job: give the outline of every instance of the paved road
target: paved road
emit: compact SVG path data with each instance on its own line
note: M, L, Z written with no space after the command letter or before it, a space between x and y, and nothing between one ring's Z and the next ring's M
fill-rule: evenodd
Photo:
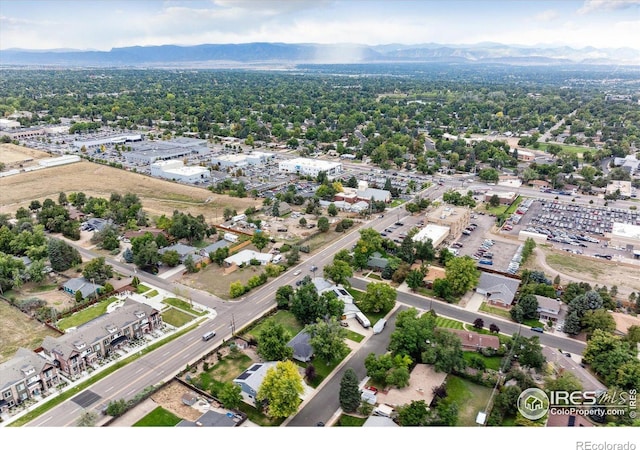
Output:
M363 360L371 353L380 354L386 353L390 340L390 336L395 327L395 320L398 312L408 308L401 306L388 318L387 327L379 334L371 335L338 371L334 372L330 379L316 395L311 398L288 423L288 427L307 426L314 426L319 422L327 423L336 411L340 408L339 397L340 383L345 371L351 367L356 373L358 380L366 378L366 371Z

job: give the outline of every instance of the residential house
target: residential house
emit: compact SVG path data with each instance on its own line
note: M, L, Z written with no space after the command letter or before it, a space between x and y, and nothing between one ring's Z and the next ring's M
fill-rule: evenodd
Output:
M478 285L475 290L477 293L485 296L485 300L491 305L506 308L511 308L516 293L521 282L517 279L495 274L485 272L481 272L481 274Z
M241 388L242 397L248 398L250 402L254 402L260 387L269 368L276 366L277 362L275 361L258 363L254 364L233 380L233 383Z
M367 260L367 267L371 269L380 271L387 267L389 262L386 258L382 257L382 254L378 252L374 252Z
M358 190L356 194L358 200L367 202L374 201L381 202L390 203L392 199L391 192L387 190L371 188L367 188Z
M446 273L445 269L435 266L429 266L428 271L426 275L423 279L427 288L430 289L433 287L433 284L436 279L442 279L446 278ZM421 265L415 264L412 267L412 269L419 269Z
M99 291L103 286L91 282L82 277L80 278L73 278L64 283L63 287L63 291L73 296L75 296L78 291L82 293L82 298L85 299L90 297L99 295Z
M57 366L65 375L73 377L79 375L90 366L124 345L130 340L141 338L154 330L162 327L162 319L159 311L146 304L128 298L122 306L109 313L98 317L74 330L68 330L65 335L58 337L46 336L42 344L43 355Z
M221 239L199 250L199 255L205 258L208 258L211 253L215 253L216 251L217 250L221 248L228 247L230 243L223 239Z
M297 335L292 338L287 344L287 346L293 348L293 358L301 362L308 362L312 359L313 355L313 349L310 343L310 335L304 331L300 331Z
M113 224L112 220L108 220L100 218L91 218L81 224L80 229L86 231L94 231L101 232L105 227Z
M180 258L180 262L183 263L190 254L196 263L202 259L198 253L198 249L195 247L179 243L172 245L159 249L158 252L160 255L164 255L166 253L170 251L175 251L179 254Z
M364 427L398 427L399 425L394 422L390 417L379 416L375 415L371 415L362 425Z
M451 332L460 338L463 350L474 351L480 350L486 348L491 348L497 351L500 347L500 343L499 338L495 335L488 335L464 330L454 329L446 329L446 331Z
M344 308L342 318L343 320L355 317L357 313L361 312L359 308L354 304L354 299L348 291L342 285L335 285L321 277L314 277L312 281L319 295L327 292L344 302Z
M551 185L548 181L542 180L532 180L528 183L531 185L540 189L546 189L551 187Z
M553 414L553 412L550 412L547 420L546 427L594 427L593 423L588 420L583 414Z
M47 393L52 388L56 387L60 381L57 370L54 364L33 351L20 347L13 357L0 365L0 413L3 413L27 400Z
M538 302L538 306L537 311L540 316L540 321L546 322L551 321L555 323L560 320L561 322L564 320L565 312L562 307L562 302L556 299L551 299L551 298L539 295L535 295Z

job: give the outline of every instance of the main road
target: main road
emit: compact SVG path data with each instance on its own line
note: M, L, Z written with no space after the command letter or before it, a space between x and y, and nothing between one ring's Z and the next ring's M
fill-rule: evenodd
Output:
M206 319L195 329L153 351L146 354L92 385L84 399L75 397L62 403L29 423L28 426L74 426L84 411L95 409L97 405L120 399L129 400L147 387L169 380L184 368L232 337L232 331L240 329L262 316L275 306L275 293L279 287L287 284L293 285L298 278L292 274L298 269L313 275L309 270L315 266L320 274L325 265L332 262L334 254L341 249L349 249L359 240L359 233L354 230L267 284L260 289L238 301L224 301L208 293L190 288L147 273L134 271L130 266L112 259L107 260L117 271L126 276L137 275L140 280L173 292L177 288L188 294L193 301L216 311L215 319ZM460 308L407 293L399 292L397 301L424 309L427 302L439 314L469 322L483 314L469 312ZM544 334L540 336L542 343L574 353L580 353L585 345L574 340ZM367 225L379 231L408 215L403 208L398 207L371 221ZM517 331L518 325L491 317L487 319L497 323L502 332L511 333ZM206 342L201 339L203 333L211 330L217 331L216 339ZM83 256L90 259L96 256L93 252L76 246ZM363 288L365 282L355 279L351 282L355 288ZM522 330L523 334L530 334L530 330ZM380 339L374 339L370 346Z

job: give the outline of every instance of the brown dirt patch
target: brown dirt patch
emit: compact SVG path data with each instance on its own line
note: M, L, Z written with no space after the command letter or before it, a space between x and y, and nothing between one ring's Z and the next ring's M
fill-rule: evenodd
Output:
M181 401L184 394L189 394L199 396L196 392L177 382L173 381L151 396L151 397L158 405L171 412L177 416L185 420L194 421L198 419L203 413L192 406L188 406Z
M16 167L22 163L26 163L32 166L32 160L50 158L51 155L43 151L33 149L19 146L14 144L4 143L0 145L0 162L5 163L7 167L5 169L10 169Z
M47 168L36 172L28 172L0 179L0 190L3 194L0 213L14 213L20 206L27 207L32 200L37 199L41 201L49 197L57 202L59 193L83 192L88 196L109 198L112 192L124 194L130 192L136 193L140 198L144 208L152 217L163 214L170 215L176 210L195 215L203 214L209 223L217 222L221 218L225 207L230 207L238 211L243 211L250 206L260 207L261 201L249 198L235 198L214 194L206 189L183 185L127 171L85 161L70 165Z

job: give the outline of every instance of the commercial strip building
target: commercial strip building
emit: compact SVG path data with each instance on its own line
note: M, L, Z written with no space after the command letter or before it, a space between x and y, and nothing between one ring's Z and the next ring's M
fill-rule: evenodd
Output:
M604 236L611 238L610 239L610 246L615 247L622 247L634 252L638 250L640 255L640 225L635 225L618 222L614 222L612 225L612 231Z
M166 160L179 159L203 155L211 151L206 145L206 140L192 138L180 137L167 141L145 141L131 144L132 151L123 153L124 157L128 164L148 165L153 163L158 160Z
M273 153L254 151L247 154L224 154L214 155L211 159L211 164L215 166L216 164L220 169L231 168L240 168L248 166L258 166L266 164L270 160L276 156Z
M327 176L332 177L341 173L343 169L342 163L304 158L295 158L290 160L279 162L279 169L281 172L296 173L303 175L308 175L316 177L321 172L326 172Z
M489 202L491 198L495 195L497 195L500 201L500 205L510 205L516 199L517 195L515 192L500 192L489 190L484 195L484 201Z
M188 183L194 183L208 181L212 178L208 168L200 166L184 166L184 163L180 160L168 160L166 161L157 161L151 164L151 175L157 177Z
M441 226L448 227L451 235L454 238L460 235L463 230L470 224L470 208L460 207L456 207L447 205L443 205L426 214L425 218L428 224L432 224Z
M102 146L109 147L119 144L123 144L133 142L139 142L143 139L141 134L133 133L128 133L126 134L111 134L99 137L94 137L86 139L76 139L72 144L73 148L80 150L83 147L88 150L101 148Z

